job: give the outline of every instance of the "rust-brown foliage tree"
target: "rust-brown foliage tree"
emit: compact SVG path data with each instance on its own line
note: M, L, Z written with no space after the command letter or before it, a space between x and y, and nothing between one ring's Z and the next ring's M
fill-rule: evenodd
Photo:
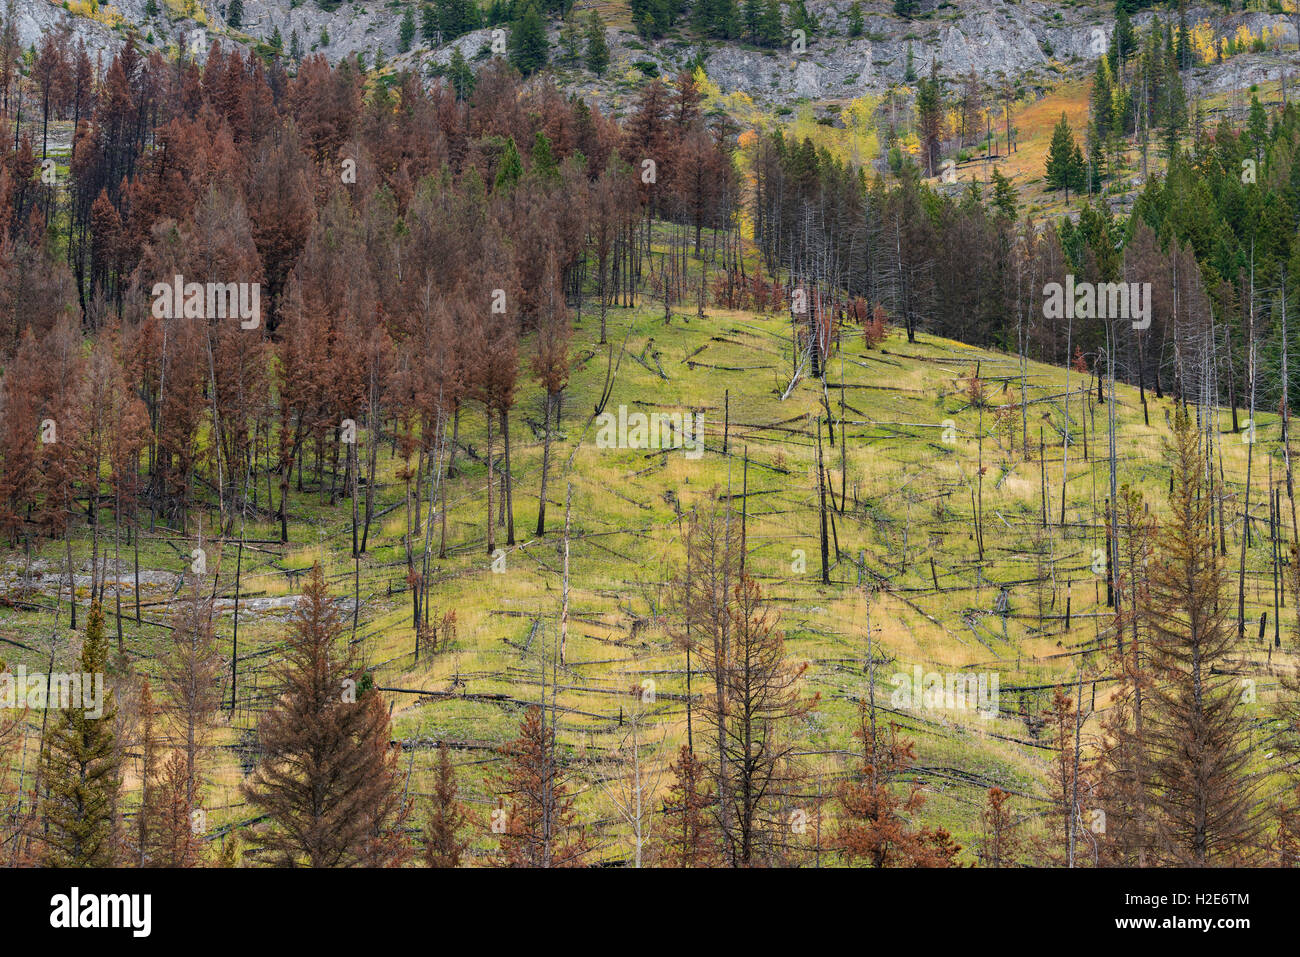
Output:
M982 839L979 850L980 861L983 866L995 868L1019 866L1024 846L1019 831L1019 824L1009 803L1011 795L997 786L989 788L985 807L981 813Z
M913 741L898 737L896 725L891 723L887 737L880 737L867 702L862 703L860 729L854 734L863 741L863 762L859 779L843 782L836 793L842 810L835 843L849 862L862 861L871 867L951 867L960 849L945 829L916 824L914 820L926 800L919 781L904 781L906 773L916 760Z
M459 799L459 789L448 749L444 743L438 747L438 762L435 773L434 789L429 802L428 818L424 829L424 861L430 868L452 868L460 866L469 841L464 833L468 820L467 810Z
M1044 833L1037 835L1037 854L1047 862L1061 866L1071 865L1072 855L1077 853L1082 861L1084 845L1092 849L1092 838L1086 830L1087 823L1083 799L1089 794L1089 768L1083 763L1080 753L1084 717L1078 713L1075 701L1062 687L1056 686L1045 718L1050 737L1051 756L1047 774L1048 790L1047 826Z
M708 770L687 745L682 745L676 761L669 767L674 779L661 805L663 836L660 842L659 864L666 867L695 868L716 866L720 861L715 819L713 813L714 799L713 790L708 781Z
M1152 551L1155 525L1139 492L1126 485L1121 487L1113 534L1121 536L1121 567L1116 577L1120 600L1114 623L1121 639L1112 646L1111 667L1120 679L1101 722L1097 775L1097 795L1105 826L1104 831L1095 827L1101 863L1112 866L1145 866L1152 861L1151 805L1146 708L1152 680L1145 609L1149 601L1148 566Z
M546 501L554 420L558 419L560 396L568 381L570 357L568 352L571 330L554 250L548 250L546 258L546 290L541 299L536 335L536 351L533 361L533 369L546 393L543 415L544 439L536 533L539 537L545 534Z
M339 648L342 627L319 565L315 565L296 607L282 665L277 670L280 697L258 726L263 759L243 789L248 801L270 818L270 826L252 837L253 846L267 859L284 866L336 867L388 863L376 860L375 838L389 830L400 811L395 751L389 747L389 719L379 692L361 686L361 677L348 652Z
M511 802L500 844L502 864L511 867L583 867L590 849L585 832L578 822L567 782L557 760L554 726L547 723L545 712L539 707L530 707L521 722L519 737L505 747L505 767L498 786L502 799Z
M761 590L753 579L743 572L734 587L734 598L728 610L732 620L729 658L713 665L723 678L725 706L723 747L728 778L727 797L731 804L724 833L724 847L732 866L748 866L762 862L773 851L785 823L780 805L798 783L800 773L795 761L794 726L808 713L817 698L804 698L800 684L807 665L794 663L786 656L783 637L771 610L763 604ZM702 650L702 659L709 665L709 646Z
M1248 773L1249 754L1239 681L1231 675L1235 631L1225 624L1225 575L1211 523L1212 496L1206 493L1206 470L1200 436L1184 403L1175 412L1174 433L1168 455L1174 478L1169 520L1162 525L1158 539L1158 557L1150 570L1150 600L1147 616L1154 681L1150 693L1150 762L1158 853L1164 863L1193 867L1249 863L1259 822L1253 805L1258 786Z

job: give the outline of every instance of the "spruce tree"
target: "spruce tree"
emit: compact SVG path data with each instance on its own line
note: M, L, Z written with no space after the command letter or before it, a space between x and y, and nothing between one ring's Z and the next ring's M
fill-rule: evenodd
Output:
M761 25L760 45L770 47L780 47L785 40L785 30L783 12L779 0L765 0Z
M960 849L944 828L931 829L928 825L917 826L918 812L927 800L918 779L906 784L907 773L916 760L913 741L898 737L898 724L890 723L887 738L879 727L877 712L865 699L860 705L860 728L854 735L862 739L863 751L861 769L849 779L841 782L836 795L840 806L838 830L833 839L834 843L849 862L861 861L872 867L951 867Z
M512 189L522 176L522 163L513 136L506 141L494 183L494 191L508 191Z
M697 0L693 8L692 17L696 31L717 39L727 39L735 36L736 31L737 13L735 0Z
M763 0L743 0L741 7L742 37L757 46L760 42L762 29L763 7Z
M413 11L411 7L407 6L400 21L398 47L400 52L405 53L410 51L414 38L416 30Z
M1091 103L1093 119L1099 135L1104 138L1110 133L1113 110L1113 87L1110 67L1104 59L1098 62L1091 93Z
M931 75L919 83L916 101L916 108L918 119L918 131L922 144L926 176L933 176L937 173L940 157L941 145L945 134L944 111L940 81L937 72L936 64L932 62Z
M470 818L465 807L459 800L459 790L450 758L450 752L445 744L440 744L438 750L438 762L435 773L434 789L429 804L429 812L424 833L425 843L424 856L427 866L437 868L459 867L469 842L463 834Z
M541 708L530 707L521 722L519 737L505 747L505 767L499 782L499 792L510 805L500 843L503 863L512 867L582 867L589 848L585 834L577 821L572 798L556 758L555 732Z
M606 40L604 26L598 14L594 10L589 14L585 34L586 47L585 52L585 59L587 67L598 76L603 75L609 63L609 51Z
M1262 161L1264 148L1269 138L1269 121L1267 112L1259 100L1257 94L1252 93L1247 126L1247 135L1253 147L1254 156L1257 163Z
M1086 157L1080 154L1084 168L1081 191L1092 193L1099 192L1103 181L1106 175L1106 164L1101 141L1094 124L1090 122L1086 137L1087 150Z
M242 0L230 0L226 10L226 20L228 25L233 28L237 29L242 26L243 6ZM153 4L153 12L151 13L146 9L146 16L157 16L156 0L149 0L150 4Z
M864 30L864 20L861 7L859 0L855 0L849 7L847 24L849 37L853 38L860 37Z
M536 6L530 2L524 9L522 15L511 27L508 39L508 60L526 77L546 65L548 57L548 46L544 23Z
M472 92L475 84L475 76L472 69L460 49L456 46L453 50L447 69L447 75L458 100L463 101L467 99Z
M152 810L156 802L154 794L155 780L158 774L159 754L159 742L156 727L157 709L155 705L149 680L145 678L142 685L137 710L141 727L139 739L141 757L139 775L141 792L139 809L137 813L135 838L136 842L136 863L142 867L148 862L153 839L152 822Z
M367 686L345 641L340 618L318 563L312 570L296 606L281 665L276 668L277 692L258 729L262 761L243 787L246 799L271 821L250 843L278 866L340 867L380 863L375 848L399 813L400 798L387 711L380 693Z
M114 864L113 815L119 784L119 767L113 725L116 714L113 692L105 686L100 717L89 717L82 701L71 701L71 707L61 709L47 737L43 758L42 778L47 788L42 801L42 814L45 824L43 862L50 867L106 867ZM88 616L78 669L84 677L104 679L109 650L101 607L95 600Z
M659 862L661 866L686 868L717 866L720 860L719 843L711 811L714 803L708 768L684 744L680 749L677 761L669 767L674 780L660 806L664 824Z
M580 31L576 17L571 14L564 18L560 36L560 61L567 65L573 65L577 63L581 56L582 33Z
M1117 11L1115 24L1108 53L1108 59L1114 75L1121 79L1126 76L1126 65L1137 50L1137 37L1126 9L1121 4Z
M1251 808L1257 787L1248 775L1249 747L1239 679L1233 677L1236 634L1226 621L1226 572L1218 551L1211 512L1216 498L1209 490L1205 457L1199 433L1185 404L1176 406L1173 437L1168 454L1173 480L1168 519L1160 528L1150 574L1150 600L1145 610L1153 675L1148 701L1151 782L1157 812L1155 824L1159 851L1165 863L1180 866L1209 866L1248 863L1256 827Z
M1007 220L1015 220L1018 209L1018 201L1017 192L1013 183L1001 173L1000 168L995 166L992 172L993 196L993 204Z
M1147 769L1149 747L1146 712L1151 676L1145 611L1150 603L1149 571L1155 523L1140 493L1126 484L1119 488L1119 507L1113 512L1112 533L1121 539L1119 568L1116 576L1120 605L1115 624L1124 641L1111 646L1110 673L1118 677L1118 687L1100 723L1098 797L1107 825L1098 837L1100 863L1109 866L1145 866L1152 861L1150 778Z
M560 176L559 166L556 160L549 140L542 130L536 132L531 154L531 167L530 172L533 177L545 183L551 184L559 180Z
M794 0L789 5L790 14L789 25L792 30L801 28L809 37L814 33L818 25L816 20L807 9L803 0Z
M1070 188L1077 183L1076 159L1078 147L1064 111L1054 129L1046 161L1046 182L1050 189L1065 190L1065 199L1068 204Z

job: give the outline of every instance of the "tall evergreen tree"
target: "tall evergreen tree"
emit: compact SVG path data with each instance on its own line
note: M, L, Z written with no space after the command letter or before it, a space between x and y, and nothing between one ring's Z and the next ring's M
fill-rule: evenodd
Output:
M593 10L588 16L585 34L585 59L587 67L598 76L603 75L609 64L609 51L605 35L604 25L598 13Z
M1015 187L1011 180L1002 174L1000 168L995 165L991 175L993 187L993 204L1006 219L1014 221L1018 211L1018 199Z
M556 759L555 730L539 707L530 707L521 722L519 737L505 748L505 768L499 783L499 791L511 804L501 842L502 861L510 867L581 867L590 849L583 830L577 821L569 788Z
M530 174L537 179L548 184L553 184L559 180L560 174L559 166L556 160L549 140L542 130L538 130L535 135L534 141L531 153L531 163Z
M120 781L120 770L113 729L116 707L112 690L105 685L109 646L104 631L104 618L99 602L94 601L88 617L79 662L83 683L86 676L103 682L102 709L86 708L83 701L70 701L71 707L61 709L48 735L43 756L42 776L46 789L42 802L44 864L54 867L105 867L114 865L113 814ZM88 717L87 711L101 710L99 717Z
M759 45L776 48L782 45L785 39L785 28L784 17L780 0L765 0L761 22Z
M1126 70L1128 62L1137 53L1138 41L1128 12L1123 4L1117 4L1117 10L1115 24L1107 54L1108 62L1115 77L1121 80L1127 76Z
M935 176L938 169L943 138L945 134L944 111L940 82L937 71L937 64L932 62L930 75L921 81L917 91L916 104L919 132L922 145L926 176Z
M400 53L410 52L416 31L413 9L408 5L404 11L399 27L399 36L398 45Z
M1252 93L1247 125L1247 134L1253 149L1254 156L1257 163L1262 162L1264 149L1269 139L1269 122L1267 112L1261 103L1257 94Z
M516 22L511 26L508 39L508 59L523 75L529 75L546 65L548 57L548 45L544 22L535 4L529 2Z
M1110 133L1113 111L1113 89L1111 69L1105 59L1099 61L1094 76L1093 86L1090 95L1093 119L1099 135L1104 138Z
M1256 825L1250 809L1256 789L1246 774L1249 752L1239 683L1230 663L1236 636L1225 620L1225 570L1217 549L1211 513L1215 499L1207 490L1206 465L1200 435L1185 404L1177 405L1169 457L1173 475L1169 517L1158 533L1157 555L1150 572L1150 602L1145 614L1154 676L1148 708L1158 848L1167 863L1186 867L1248 863Z
M455 47L448 64L447 76L455 92L457 100L464 101L469 97L473 90L475 83L475 74L460 49Z
M513 137L509 137L506 142L498 168L494 184L494 190L500 191L502 190L509 191L517 184L522 175L522 162L515 143Z
M459 789L450 757L450 751L445 744L440 744L433 791L429 804L429 812L424 834L425 840L424 856L427 866L438 868L452 868L460 866L469 841L464 832L469 820L466 808L459 800Z
M559 39L560 54L559 58L565 65L574 65L578 63L581 57L582 34L576 16L572 14L564 18Z
M1068 204L1070 188L1077 188L1080 176L1081 154L1064 111L1054 129L1046 161L1046 183L1050 188L1064 191L1066 201Z
M400 811L395 764L397 754L389 746L391 725L380 693L368 687L343 639L340 618L318 563L313 568L294 612L282 664L276 670L279 693L258 727L263 760L242 789L248 801L271 820L268 828L252 836L252 844L279 866L333 867L384 863L375 850Z
M741 37L756 45L760 43L762 31L763 5L763 0L742 0L741 9Z
M861 36L864 29L864 20L860 0L855 0L850 5L847 20L848 37L855 38Z

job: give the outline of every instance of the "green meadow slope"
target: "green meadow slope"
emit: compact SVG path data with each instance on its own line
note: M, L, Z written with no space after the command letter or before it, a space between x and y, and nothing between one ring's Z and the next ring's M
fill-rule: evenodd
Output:
M256 758L255 721L274 697L271 670L302 572L321 561L343 606L348 635L389 701L411 793L427 792L436 743L451 743L463 787L483 828L474 850L492 852L487 813L497 799L498 746L513 737L526 704L554 695L564 756L581 815L599 838L599 859L627 860L631 842L603 783L626 772L616 752L637 712L650 766L662 770L687 736L686 658L669 636L686 514L718 495L744 506L749 568L777 613L790 657L807 664L804 685L817 704L791 733L798 747L808 786L788 804L810 810L853 770L858 702L868 693L868 644L876 650L876 700L916 743L916 775L928 792L925 820L949 827L972 860L985 793L994 784L1017 795L1015 808L1036 829L1051 752L1041 721L1054 685L1082 680L1091 738L1110 691L1108 663L1098 651L1112 620L1098 558L1105 547L1106 405L1089 378L1033 362L1024 367L1027 421L1022 425L1020 360L924 335L911 345L896 330L877 348L866 349L855 327L846 328L824 382L804 374L792 389L789 318L716 310L664 319L661 305L610 311L608 347L598 344L598 321L584 312L572 341L573 370L552 455L547 535L534 536L542 456L543 392L527 379L510 420L516 544L494 558L486 550L486 437L482 408L468 405L461 418L457 473L448 486L448 558L432 560L432 619L455 618L417 659L405 563L406 496L391 443L382 442L370 547L354 568L350 501L340 495L333 507L307 459L303 491L290 494L290 545L280 546L275 523L247 521L242 555L236 708L222 710L208 765L211 785L204 801L213 836L251 820L237 783ZM52 612L64 545L52 542L34 554L24 586L25 555L5 552L0 629L5 661L44 671L52 640L55 660L70 666L77 636ZM127 658L139 672L154 674L168 638L166 617L200 534L197 519L188 530L157 528L140 536L142 622L135 622L131 549L121 549L122 627ZM1257 679L1260 741L1277 672L1292 666L1294 615L1283 598L1282 652L1272 652L1272 572L1266 522L1258 521L1247 573L1247 639L1238 650L1240 674ZM1140 489L1158 519L1165 507L1169 473L1162 456L1171 402L1150 397L1146 426L1136 390L1121 386L1115 397L1119 480ZM610 376L610 411L703 413L705 451L599 448L590 418ZM998 714L909 706L892 699L892 674L982 674L999 683ZM204 542L228 672L238 539ZM1277 419L1258 417L1251 515L1266 518L1267 480L1283 475ZM835 443L823 432L831 584L821 582L816 420L830 408ZM1239 516L1248 448L1219 421L1230 516ZM564 661L557 664L566 494L571 490L570 615ZM89 586L90 537L83 525L72 545L83 607ZM1227 525L1228 563L1235 573L1242 524ZM828 844L836 806L826 801L820 841ZM1063 433L1071 434L1062 518ZM810 826L793 844L815 851L817 829ZM115 589L109 585L108 630L115 635ZM361 599L353 638L351 596L356 586ZM1267 638L1258 641L1258 616L1268 609ZM985 398L971 403L976 369ZM18 773L33 773L32 751Z

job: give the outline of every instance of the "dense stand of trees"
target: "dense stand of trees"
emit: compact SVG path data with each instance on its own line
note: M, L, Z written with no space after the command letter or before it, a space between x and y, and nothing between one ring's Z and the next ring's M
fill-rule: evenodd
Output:
M909 166L892 187L838 161L806 140L799 144L778 132L760 137L755 147L754 218L756 238L772 276L790 274L830 299L859 297L885 307L895 324L977 344L1022 352L1031 358L1063 366L1079 350L1092 361L1105 349L1109 323L1103 318L1045 319L1043 314L1044 286L1073 274L1077 282L1151 282L1154 313L1146 330L1119 324L1114 352L1119 377L1161 394L1186 395L1188 351L1178 346L1190 337L1209 336L1216 342L1212 398L1238 409L1247 405L1251 341L1258 364L1274 374L1255 376L1255 408L1274 407L1295 395L1280 370L1292 368L1300 248L1295 229L1300 220L1300 108L1291 102L1263 124L1258 138L1223 119L1213 128L1202 126L1188 149L1176 148L1164 176L1147 179L1128 218L1118 220L1105 202L1082 203L1077 221L1016 220L1014 189L991 175L991 187L968 183L956 192L933 187Z
M513 407L523 379L534 376L547 393L547 436L560 427L574 318L633 301L656 270L670 302L688 295L685 268L649 260L651 219L675 221L703 256L706 237L731 231L739 199L728 134L706 123L693 77L649 85L622 127L546 82L521 89L518 74L500 60L481 68L471 91L406 75L396 87L370 86L355 64L309 59L296 71L214 45L204 63L140 55L131 42L101 70L56 38L5 92L38 105L40 138L9 120L0 142L0 321L4 370L0 524L7 542L27 550L89 524L94 550L85 668L102 673L115 629L114 675L130 713L50 728L34 798L12 810L17 861L195 864L203 847L190 828L205 794L207 745L229 664L216 653L204 569L196 568L172 622L171 641L153 686L134 672L123 642L122 618L140 614L107 589L146 527L198 531L210 514L220 536L240 535L248 517L273 520L288 541L291 491L311 472L324 502L351 504L354 554L368 547L378 446L391 439L406 488L406 553L416 631L434 647L451 620L434 616L427 600L428 554L447 548L445 478L455 474L461 417L482 414L488 429L486 542L516 541L510 443ZM386 796L392 773L386 714L337 648L342 628L317 577L304 596L283 671L284 696L259 729L264 757L247 795L275 824L255 839L247 859L319 865L400 862L400 824L410 809ZM251 317L159 310L155 287L184 282L257 285L261 310ZM446 768L430 830L433 861L456 861L464 815ZM135 741L145 762L136 825L124 830L118 804L124 750ZM526 833L538 820L525 803L512 812L510 862L564 861L566 852L534 849ZM55 119L71 121L74 142L67 170L47 175L45 128ZM530 768L530 749L555 747L544 714L517 746L519 774ZM364 685L353 702L341 701L334 686L344 679ZM536 534L546 534L544 465ZM287 770L308 765L325 776L316 784Z

